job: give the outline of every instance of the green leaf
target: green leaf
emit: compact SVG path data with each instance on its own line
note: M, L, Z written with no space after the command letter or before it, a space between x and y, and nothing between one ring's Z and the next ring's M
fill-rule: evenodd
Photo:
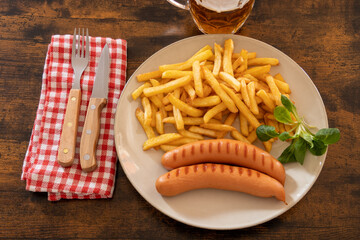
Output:
M313 148L312 146L309 150L312 154L316 156L320 156L324 154L326 152L327 146L328 145L326 145L322 142L323 141L316 138L314 138L313 143Z
M313 139L314 139L313 135L305 130L302 130L300 133L300 137L304 139L310 146L310 148L312 148L314 144L313 143Z
M292 139L296 136L292 136L287 132L283 132L279 135L279 139L282 141L285 141L289 139Z
M256 130L257 137L262 141L267 141L271 139L272 138L279 136L279 133L276 132L275 127L266 125L260 125Z
M300 138L298 138L295 143L294 146L294 154L296 161L303 165L307 148L308 147L307 143L304 139Z
M294 153L295 149L294 148L294 140L290 146L289 146L283 151L281 155L278 159L281 163L297 162L296 161L296 159Z
M274 110L274 115L276 119L276 120L282 123L289 124L293 123L293 121L291 117L291 113L283 106L277 106Z
M335 128L323 128L325 129L320 129L315 135L316 139L321 140L324 144L329 145L329 144L333 144L339 141L340 137L340 133L339 129Z
M285 95L281 95L281 101L284 107L290 112L297 116L297 111L295 106Z

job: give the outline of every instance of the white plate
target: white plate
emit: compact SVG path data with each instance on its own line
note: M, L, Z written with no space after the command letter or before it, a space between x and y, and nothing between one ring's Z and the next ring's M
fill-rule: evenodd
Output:
M291 98L295 101L299 113L304 116L307 122L320 128L328 127L327 117L324 105L320 95L312 81L299 65L282 52L269 45L257 40L237 35L202 35L181 40L162 49L153 55L140 66L129 79L118 103L115 121L115 139L118 156L123 170L134 187L141 195L146 200L153 206L168 216L186 224L202 228L223 230L245 228L266 222L282 214L295 205L310 189L319 175L325 160L325 155L318 157L308 154L302 167L299 163L285 164L286 178L285 188L287 205L273 198L263 198L255 197L242 193L211 189L195 190L173 197L162 197L155 189L155 180L167 171L162 166L160 162L163 152L154 150L142 151L142 144L146 140L146 136L135 116L135 109L141 105L139 100L133 101L131 97L131 92L141 84L136 81L136 75L147 72L156 70L159 65L184 61L194 54L199 49L207 44L213 46L214 42L222 45L226 39L230 38L234 39L235 52L239 52L243 48L250 52L255 51L258 57L274 57L279 59L280 65L272 68L272 75L280 72L289 84L292 90ZM278 157L286 145L280 142L273 145L272 155Z

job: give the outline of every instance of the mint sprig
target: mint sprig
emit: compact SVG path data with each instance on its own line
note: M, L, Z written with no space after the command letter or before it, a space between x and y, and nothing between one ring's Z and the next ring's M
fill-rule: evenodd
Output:
M340 137L340 131L336 128L327 128L321 129L315 134L308 129L312 128L298 115L295 105L285 96L281 94L281 101L283 106L277 106L274 110L274 116L277 121L285 124L293 126L293 130L295 130L295 134L292 136L287 132L278 133L273 126L263 125L259 126L256 130L257 137L262 141L267 141L276 137L283 141L291 140L291 144L283 152L278 159L281 163L296 162L303 164L306 152L308 149L314 156L320 156L324 154L329 144L333 144L339 141Z

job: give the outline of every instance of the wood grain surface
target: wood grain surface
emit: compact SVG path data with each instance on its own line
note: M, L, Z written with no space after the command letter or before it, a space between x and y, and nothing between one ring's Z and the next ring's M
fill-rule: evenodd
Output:
M117 238L124 239L358 239L360 234L360 162L359 155L360 65L360 0L319 0L285 1L257 0L248 20L238 34L261 40L279 49L296 61L311 77L323 98L327 111L330 127L338 127L342 133L340 143L330 146L324 167L316 183L301 201L284 214L268 222L251 228L228 231L215 231L195 228L176 221L166 216L147 203L131 185L120 166L117 171L116 184L113 200L64 200L57 202L48 202L46 193L25 192L25 182L20 180L23 161L28 145L39 99L42 73L48 44L53 34L72 34L74 27L88 27L92 36L122 38L128 40L128 78L141 63L158 50L178 40L200 34L187 11L178 9L164 1L138 0L1 0L0 6L0 238L7 239L39 238L66 239L82 238L91 239Z

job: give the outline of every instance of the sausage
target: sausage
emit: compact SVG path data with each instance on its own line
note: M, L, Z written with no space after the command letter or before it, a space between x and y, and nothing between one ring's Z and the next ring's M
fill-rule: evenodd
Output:
M282 184L284 185L286 175L283 165L276 159L267 152L251 144L240 141L229 139L212 139L210 140L203 140L180 146L164 154L161 160L163 166L169 170L183 166L191 165L201 163L219 163L247 167L264 173L278 180Z
M235 191L243 192L260 197L275 197L279 200L285 203L285 193L284 186L277 180L267 175L251 169L240 167L223 164L206 163L181 167L170 171L159 177L156 182L156 188L159 193L164 196L174 196L194 189L211 188Z

